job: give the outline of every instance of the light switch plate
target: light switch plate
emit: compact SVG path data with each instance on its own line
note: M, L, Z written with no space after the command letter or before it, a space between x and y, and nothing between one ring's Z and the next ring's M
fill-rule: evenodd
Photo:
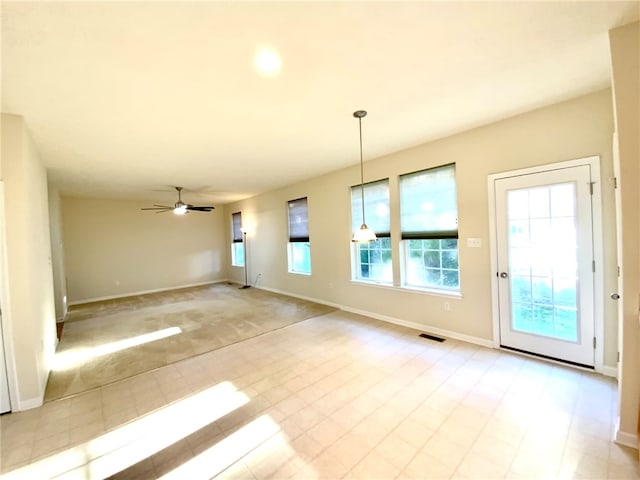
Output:
M467 241L467 247L474 248L480 248L481 246L481 239L479 238L468 238Z

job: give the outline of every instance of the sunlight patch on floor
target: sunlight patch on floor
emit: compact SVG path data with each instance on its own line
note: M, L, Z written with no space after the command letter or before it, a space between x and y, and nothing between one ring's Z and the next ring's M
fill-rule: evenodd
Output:
M249 402L249 398L228 381L216 385L138 419L82 444L5 474L2 480L45 478L86 479L105 478L125 469L166 448L202 428L212 423Z
M74 368L91 359L155 341L183 333L179 327L170 327L168 328L108 343L94 347L74 349L57 353L54 358L53 371L60 371Z
M178 480L188 478L203 478L204 474L208 478L212 478L234 465L238 461L258 448L280 432L280 427L267 415L262 415L226 437L211 447L161 477L162 480ZM278 449L282 446L278 443Z

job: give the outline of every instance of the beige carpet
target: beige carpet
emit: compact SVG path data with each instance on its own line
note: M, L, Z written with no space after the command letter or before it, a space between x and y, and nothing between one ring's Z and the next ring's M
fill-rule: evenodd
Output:
M237 285L216 284L94 303L73 307L66 318L62 338L57 349L54 368L50 375L45 396L46 401L68 396L101 386L193 356L229 345L297 322L333 311L331 307L253 288L240 290Z

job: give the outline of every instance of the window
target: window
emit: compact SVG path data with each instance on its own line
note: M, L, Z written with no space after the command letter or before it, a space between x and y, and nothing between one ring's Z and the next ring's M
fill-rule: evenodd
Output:
M393 279L390 231L389 184L388 179L364 184L364 195L365 217L367 225L376 233L377 241L364 243L353 242L353 279L358 280L392 284ZM353 231L358 230L363 222L362 213L362 196L361 185L351 187L352 227Z
M241 212L232 213L232 266L241 266L241 267L245 265L243 236Z
M455 174L455 163L401 176L400 181L401 232L402 240L404 284L410 286L458 291L459 287L457 206L457 194Z
M289 232L288 255L288 270L290 273L311 274L310 246L308 224L308 214L307 197L288 202L288 218Z

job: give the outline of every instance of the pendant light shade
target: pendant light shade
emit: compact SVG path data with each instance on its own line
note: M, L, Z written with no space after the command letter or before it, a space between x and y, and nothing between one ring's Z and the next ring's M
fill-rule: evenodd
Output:
M362 217L363 222L359 229L353 233L352 242L368 242L375 241L377 237L374 232L366 225L365 214L364 187L362 141L362 127L361 122L363 117L367 116L367 112L363 110L360 110L353 113L353 116L358 119L359 125L360 164L361 182Z
M368 242L375 241L377 238L373 230L370 229L367 225L363 223L359 229L354 232L352 239L353 242Z

